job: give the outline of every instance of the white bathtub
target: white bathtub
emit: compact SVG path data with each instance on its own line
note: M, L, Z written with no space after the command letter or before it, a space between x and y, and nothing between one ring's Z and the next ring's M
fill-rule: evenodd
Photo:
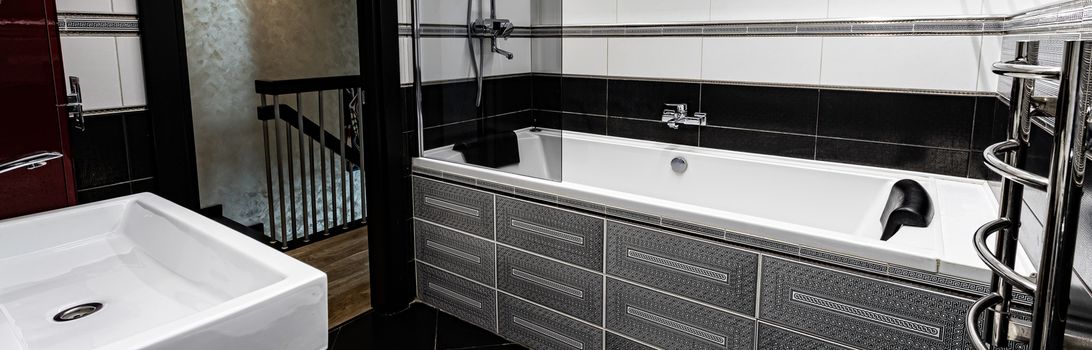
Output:
M535 132L525 129L517 131L522 163L497 170L464 164L461 154L446 146L428 151L425 158L413 159L416 167L496 182L624 209L706 225L735 232L917 269L980 281L989 281L990 274L975 254L971 238L978 226L997 217L999 203L986 181L922 173L744 153L580 133L548 130ZM902 179L917 180L930 194L935 210L931 226L924 228L904 226L890 241L880 241L882 227L880 217L893 184ZM678 156L688 160L689 169L680 175L671 170L670 161ZM1018 270L1025 274L1033 272L1022 250Z

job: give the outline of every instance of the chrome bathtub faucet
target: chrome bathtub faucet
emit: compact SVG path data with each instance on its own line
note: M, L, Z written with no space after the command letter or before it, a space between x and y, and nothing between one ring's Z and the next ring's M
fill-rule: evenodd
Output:
M664 105L662 117L662 121L666 123L669 128L674 129L678 129L680 124L683 125L706 125L706 113L694 113L693 116L688 116L688 105L684 103L678 104L668 103Z

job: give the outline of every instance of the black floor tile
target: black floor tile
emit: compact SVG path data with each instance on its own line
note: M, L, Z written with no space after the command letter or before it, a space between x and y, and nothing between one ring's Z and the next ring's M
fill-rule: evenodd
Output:
M491 332L453 317L442 312L437 312L437 321L436 350L466 349L509 344L510 342Z
M329 331L328 338L328 346L327 350L334 350L337 342L337 338L339 333L340 327L334 329Z
M339 350L390 349L423 350L431 350L435 348L436 310L421 304L413 304L410 309L395 315L385 316L369 313L340 327L335 342L332 347Z

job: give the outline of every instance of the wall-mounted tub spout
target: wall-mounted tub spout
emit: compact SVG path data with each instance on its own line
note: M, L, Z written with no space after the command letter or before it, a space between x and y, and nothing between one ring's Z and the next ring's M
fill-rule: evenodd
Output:
M899 181L894 184L880 219L883 229L881 240L886 241L893 237L902 226L906 225L916 227L928 227L934 214L931 200L927 191L917 182L913 180L905 179Z

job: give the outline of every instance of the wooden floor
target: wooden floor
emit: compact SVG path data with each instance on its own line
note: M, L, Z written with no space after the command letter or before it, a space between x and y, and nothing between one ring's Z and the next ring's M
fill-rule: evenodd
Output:
M326 273L328 278L328 293L329 327L333 328L371 309L367 240L368 228L365 227L349 232L289 251L289 255Z

